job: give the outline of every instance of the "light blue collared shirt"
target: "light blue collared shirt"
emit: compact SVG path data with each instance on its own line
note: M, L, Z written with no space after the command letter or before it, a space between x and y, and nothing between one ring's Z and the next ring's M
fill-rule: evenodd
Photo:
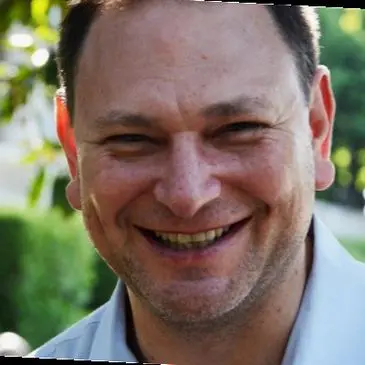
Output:
M318 218L314 217L314 258L311 272L293 330L292 331L282 365L365 365L365 265L354 260ZM138 362L126 343L126 320L124 302L125 290L123 284L119 281L109 301L88 316L31 353L28 357L45 358L96 360L132 362Z

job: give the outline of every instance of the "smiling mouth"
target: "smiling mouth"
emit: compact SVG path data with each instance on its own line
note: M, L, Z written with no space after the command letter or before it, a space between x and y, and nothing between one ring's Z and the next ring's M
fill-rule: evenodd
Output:
M249 219L245 219L233 224L215 229L194 234L172 233L156 231L140 228L138 228L145 237L150 241L152 240L155 245L177 251L190 250L200 250L220 243L223 239L237 231Z

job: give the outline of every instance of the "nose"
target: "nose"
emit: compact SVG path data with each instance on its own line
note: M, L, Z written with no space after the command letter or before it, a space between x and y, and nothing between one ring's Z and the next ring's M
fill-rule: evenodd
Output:
M221 190L221 186L219 180L212 175L212 167L207 163L202 155L199 151L197 137L186 132L176 137L172 144L168 161L166 161L166 167L164 170L164 176L156 183L154 191L156 200L163 204L175 215L181 218L191 218L202 208L220 196Z

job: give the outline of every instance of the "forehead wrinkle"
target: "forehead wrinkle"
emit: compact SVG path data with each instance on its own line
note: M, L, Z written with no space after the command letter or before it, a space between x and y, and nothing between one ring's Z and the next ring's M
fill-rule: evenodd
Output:
M92 74L94 74L97 69L101 70L103 75L105 75L105 64L111 65L112 60L104 60L104 57L99 56L95 57L95 52L101 48L106 43L104 41L111 39L112 35L115 37L115 32L121 33L121 29L120 26L122 26L123 30L127 30L127 34L131 35L126 24L123 25L122 23L135 24L139 20L135 17L130 18L126 17L120 22L119 16L118 19L114 13L110 19L108 14L104 14L103 16L98 18L95 22L98 26L98 30L96 32L91 30L89 35L94 34L94 45L89 47L86 44L86 49L83 51L87 51L87 57L81 57L81 61L86 68L82 67L83 71L79 70L84 74L82 78L84 82L86 77L89 81ZM236 61L236 54L237 50L236 48L240 49L245 47L245 40L248 35L243 33L247 33L246 28L244 23L239 25L241 31L243 31L242 38L243 36L242 43L238 41L232 43L236 44L240 44L240 46L234 46L227 49L232 53L233 64L229 63L225 65L223 63L224 68L229 69L238 68L239 65L233 61ZM127 67L130 63L130 57L136 58L136 55L141 55L141 51L143 51L142 56L149 50L144 48L135 50L130 54L127 48L127 55L121 53L122 49L128 44L124 44L125 41L130 42L126 37L125 33L120 40L118 35L118 40L119 44L116 56L122 54L126 59ZM254 76L253 79L256 86L252 85L257 89L261 85L267 85L267 83L275 84L280 73L281 72L274 72L274 75L271 75L269 80L266 79L267 75L263 70L257 70L259 71L258 75L248 75L249 77ZM130 64L136 69L135 74L144 77L148 74L148 70L146 72L146 68L141 66L147 66L147 70L149 68L148 63L144 64L143 57L137 57L137 63ZM186 69L189 69L194 63L194 69L196 69L199 64L200 60L191 56L189 56L187 60L183 57L178 57L179 62L180 72L181 70L181 66L186 66ZM211 68L214 69L215 64L219 62L221 59L219 55L220 53L215 52L214 54L210 54L208 46L208 49L204 48L200 51L200 56L202 53L212 61L212 65L208 64L208 72ZM157 69L157 71L161 73L167 79L169 74L170 77L182 81L185 79L180 79L176 73L176 69L177 65L173 64L170 68ZM185 103L186 97L184 99L178 98L178 95L175 89L175 94L172 98L172 100L176 99L176 105L177 103L180 115L186 117L186 114L184 108L187 103ZM102 84L101 87L97 88L93 91L89 89L92 93L103 93L106 89L106 97L110 99L111 92L116 91L112 88L115 86L111 85ZM129 75L123 69L120 63L113 62L112 65L115 69L109 72L117 73L116 77L121 77L128 78ZM234 21L235 25L231 27L226 27L225 36L222 40L224 40L228 35L237 37L239 33L236 32L238 31L237 24L237 16ZM259 19L253 23L249 21L247 25L248 33L252 33L248 30L261 26L259 25L264 22L266 24L266 18L270 20L270 15L267 13L264 17L265 19ZM84 102L85 105L90 102L84 92L84 86L82 91L80 88L80 82L76 82L76 87L79 86L77 94L80 99L79 100ZM267 52L260 56L265 56L266 62L270 63L274 60L274 65L276 65L275 56L270 51L268 48ZM273 46L276 50L277 47L285 49L285 46L280 37L278 33ZM204 69L207 69L207 62L203 60L200 64L202 69L196 76L203 74L204 76ZM220 14L217 20L220 26L226 21L227 21L227 17L222 17ZM157 56L153 53L149 55L152 57L152 62L150 57L147 58L146 61L150 61L150 65L156 63L156 59L153 58ZM261 38L265 35L263 33L267 34L267 31L263 32L255 32L255 36L259 38L259 42L261 42ZM246 67L248 67L252 64L253 66L257 60L252 60L249 56ZM227 10L223 11L229 15L231 7L222 7ZM189 53L189 55L194 55L197 54L193 46L193 52ZM101 26L108 27L108 29L112 29L114 31L109 32ZM148 37L150 36L142 28L142 35L144 34ZM283 55L283 57L291 57L290 53L286 54L288 55ZM137 37L141 33L141 29L137 29L138 31ZM161 12L160 18L167 15ZM85 61L90 61L91 57L93 65ZM274 35L270 32L270 38L272 39ZM193 28L196 32L196 25L193 24ZM185 46L191 47L190 42ZM171 76L168 72L166 75L166 71L171 71ZM212 12L212 16L216 16L214 12ZM259 14L264 14L260 10ZM176 84L174 88L179 88ZM141 14L145 13L142 9ZM82 52L84 56L85 56L85 52ZM100 95L102 99L104 95ZM139 67L142 70L138 71ZM100 74L96 77L101 77ZM260 79L265 78L264 81ZM281 69L278 65L276 68L280 68ZM100 19L104 17L104 20ZM111 26L110 23L114 23ZM272 27L275 27L274 23ZM181 54L178 52L178 56ZM192 99L191 102L195 102ZM247 9L252 8L251 6ZM222 45L222 41L217 44L221 43ZM280 89L278 92L281 93ZM140 24L138 28L142 25ZM188 32L190 30L185 30ZM206 38L204 36L204 41ZM224 61L226 59L223 57ZM244 15L244 12L241 13ZM178 21L181 22L181 19ZM156 72L156 69L153 70ZM86 43L90 43L89 41ZM195 42L193 45L195 46ZM106 63L103 61L107 61ZM102 71L104 68L104 72ZM257 80L255 79L260 78ZM191 97L188 98L191 99ZM213 98L216 99L216 97Z

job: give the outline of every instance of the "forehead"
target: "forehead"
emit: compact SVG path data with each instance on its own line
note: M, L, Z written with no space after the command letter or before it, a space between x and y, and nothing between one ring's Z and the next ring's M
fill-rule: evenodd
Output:
M141 108L152 108L157 104L179 104L179 110L192 108L196 105L216 103L225 99L236 98L242 93L253 97L275 99L280 95L281 100L296 98L300 93L300 89L293 57L287 46L280 36L275 24L264 5L232 4L186 1L150 1L126 10L109 10L95 20L90 30L81 55L75 85L75 102L76 120L79 112L85 117L92 116L101 112L95 108L113 109L125 106L136 109Z

